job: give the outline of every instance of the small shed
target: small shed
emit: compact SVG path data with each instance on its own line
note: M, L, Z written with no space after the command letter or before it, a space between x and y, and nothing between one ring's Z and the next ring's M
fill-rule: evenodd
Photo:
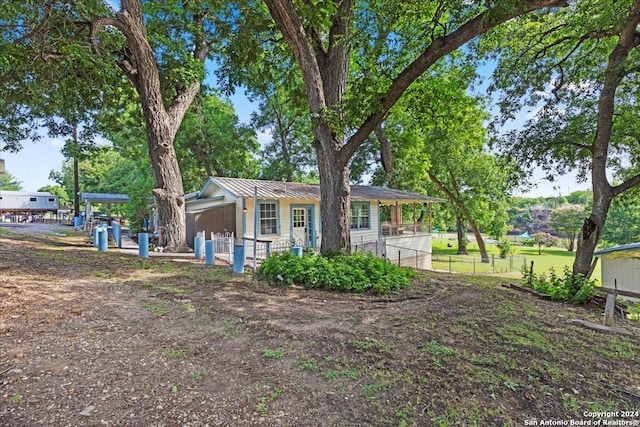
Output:
M636 293L640 295L640 242L631 244L622 245L596 251L593 255L601 257L601 266L602 286L607 288L616 289L620 291ZM620 294L626 299L637 301L640 299Z

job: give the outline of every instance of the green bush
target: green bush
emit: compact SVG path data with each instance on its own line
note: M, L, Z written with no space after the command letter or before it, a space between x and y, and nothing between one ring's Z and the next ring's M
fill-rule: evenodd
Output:
M496 247L497 246L499 250L499 254L500 258L504 259L508 257L509 255L513 254L514 250L510 241L506 239L502 239L497 243Z
M533 273L531 279L531 287L535 290L549 295L553 300L569 302L575 304L584 304L594 292L594 280L587 280L584 276L574 277L568 266L564 266L563 275L559 277L554 268L550 268L548 277L543 273L539 274ZM529 285L529 273L526 268L523 268L523 284Z
M399 267L371 254L364 255L359 253L348 256L344 254L334 254L329 258L311 253L304 253L302 257L296 256L289 252L271 254L261 265L258 270L259 277L278 283L303 285L307 288L315 288L351 292L364 292L368 291L379 294L400 290L409 284L409 278L416 277L415 271Z

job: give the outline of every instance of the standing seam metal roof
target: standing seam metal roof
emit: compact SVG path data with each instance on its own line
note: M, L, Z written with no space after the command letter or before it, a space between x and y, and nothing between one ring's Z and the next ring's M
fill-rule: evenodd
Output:
M124 194L119 194L97 193L80 193L82 201L88 201L92 203L128 203L129 199L128 195Z
M282 198L301 199L320 199L320 185L312 184L233 178L223 177L210 177L210 180L238 197L253 197L255 187L258 191L258 199L278 199ZM440 202L444 199L427 196L421 194L408 192L382 187L351 185L351 200L376 200L393 201Z

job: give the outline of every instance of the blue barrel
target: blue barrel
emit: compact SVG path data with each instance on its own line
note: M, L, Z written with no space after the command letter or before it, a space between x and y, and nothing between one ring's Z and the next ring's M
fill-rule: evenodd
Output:
M205 241L205 264L210 265L214 265L215 261L215 249L214 240L209 240Z
M147 233L139 233L138 236L139 256L143 258L148 258L149 256L149 234Z
M101 252L106 252L108 249L108 231L106 227L98 227L98 250Z
M234 252L233 273L244 273L244 262L245 258L244 249L244 245L240 244L234 244Z
M203 256L204 243L204 239L202 235L198 234L195 236L194 243L194 250L195 258L200 260Z
M112 233L115 243L118 248L122 248L121 241L121 233L122 235L121 227L116 221L112 221Z
M299 246L294 246L293 248L292 246L292 251L293 255L302 257L303 252L303 248Z
M82 225L82 222L81 217L78 216L74 216L73 221L75 230L76 229L80 229Z

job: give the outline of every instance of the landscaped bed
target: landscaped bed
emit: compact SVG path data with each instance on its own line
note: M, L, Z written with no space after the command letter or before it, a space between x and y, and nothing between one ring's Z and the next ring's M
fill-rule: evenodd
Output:
M0 426L116 425L265 426L525 425L525 420L586 420L605 419L594 412L618 411L640 410L640 322L616 320L635 335L631 337L599 333L567 322L573 318L600 322L600 311L549 301L499 285L502 279L430 273L422 274L401 292L384 295L339 293L259 282L250 274L234 275L228 266L210 267L197 260L175 262L169 257L143 259L113 250L101 254L89 244L86 235L69 230L52 234L17 234L0 227Z

